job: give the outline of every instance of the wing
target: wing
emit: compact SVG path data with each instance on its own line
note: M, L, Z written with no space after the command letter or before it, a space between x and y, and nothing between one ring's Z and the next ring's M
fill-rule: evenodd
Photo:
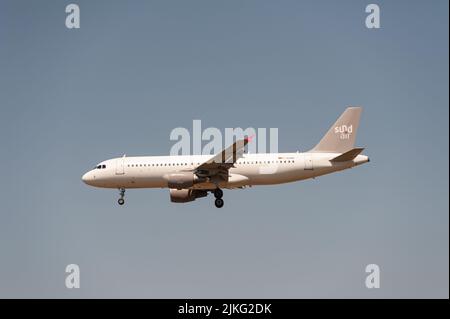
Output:
M247 137L237 141L233 144L228 147L205 162L201 164L194 170L196 175L200 177L208 177L213 179L218 178L227 181L228 179L228 172L229 168L234 167L235 162L244 155L245 146L252 140L252 137Z

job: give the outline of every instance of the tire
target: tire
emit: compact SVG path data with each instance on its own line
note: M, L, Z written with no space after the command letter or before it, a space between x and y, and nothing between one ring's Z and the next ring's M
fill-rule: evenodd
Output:
M223 197L223 192L220 188L216 188L214 191L214 194L215 198L220 199Z
M124 199L120 198L118 201L118 203L119 205L123 205L125 203Z
M219 198L218 197L215 201L215 206L218 208L222 208L224 204L224 203L223 199Z

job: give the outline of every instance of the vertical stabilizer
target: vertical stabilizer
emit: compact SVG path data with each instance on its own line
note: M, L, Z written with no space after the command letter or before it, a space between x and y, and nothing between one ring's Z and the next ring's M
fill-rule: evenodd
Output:
M362 107L348 107L329 130L317 145L311 150L308 152L319 152L340 153L344 153L354 148L357 130L359 125L360 115L362 111Z

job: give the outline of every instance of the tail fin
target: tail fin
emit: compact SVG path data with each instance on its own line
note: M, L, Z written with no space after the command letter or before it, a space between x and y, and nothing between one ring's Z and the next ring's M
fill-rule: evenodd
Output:
M321 152L340 153L344 153L350 150L354 147L357 131L359 124L360 116L362 109L361 107L348 107L342 114L317 145L311 150L308 152Z

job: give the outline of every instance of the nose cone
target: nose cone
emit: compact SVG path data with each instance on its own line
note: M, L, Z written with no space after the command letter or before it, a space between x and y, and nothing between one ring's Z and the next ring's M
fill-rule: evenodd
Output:
M91 184L93 180L91 172L89 172L85 173L82 177L82 181L88 185L90 185Z

